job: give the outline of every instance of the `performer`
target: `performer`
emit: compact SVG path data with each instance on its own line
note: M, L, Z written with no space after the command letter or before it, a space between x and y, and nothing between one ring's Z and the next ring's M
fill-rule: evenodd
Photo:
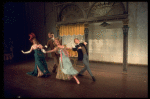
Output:
M51 53L51 54L54 60L54 64L52 72L55 73L59 63L59 54L58 54L54 52ZM49 34L48 32L48 37L50 38L47 43L48 44L44 46L47 48L49 48L50 46L51 50L54 49L54 47L55 47L53 43L54 41L54 35L51 31Z
M42 76L46 77L50 75L50 72L48 71L47 64L45 60L44 54L42 53L45 53L45 50L44 50L42 45L40 44L39 43L36 38L34 33L30 33L32 34L29 34L30 38L29 40L34 44L32 45L30 50L25 52L22 50L23 55L24 54L27 54L32 52L33 49L35 53L34 52L35 62L35 66L34 71L26 73L33 76L41 77Z
M55 38L54 43L56 46L53 50L47 51L45 52L47 53L54 52L58 51L58 53L60 54L59 63L60 68L59 66L58 71L56 77L58 79L66 80L70 80L72 76L74 76L72 77L76 80L77 84L80 84L79 80L76 78L76 76L78 73L78 71L74 69L68 55L68 53L66 49L70 49L72 48L67 48L60 44L59 38Z
M86 66L79 72L78 76L84 76L82 75L85 71L86 69L91 76L94 82L95 80L95 78L92 73L89 67L89 60L87 54L88 56L88 54L87 50L85 46L87 43L86 42L82 43L79 42L81 41L77 38L75 38L74 41L76 45L75 48L72 48L73 51L77 51L78 53L78 61L83 61L83 64Z

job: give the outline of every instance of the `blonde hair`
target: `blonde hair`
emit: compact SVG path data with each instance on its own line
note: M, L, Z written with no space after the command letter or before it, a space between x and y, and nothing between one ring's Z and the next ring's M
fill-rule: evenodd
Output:
M54 39L54 43L53 41L54 46L58 46L55 44L55 40L58 40L60 44L61 45L60 41L61 42L59 38L57 37L55 38Z

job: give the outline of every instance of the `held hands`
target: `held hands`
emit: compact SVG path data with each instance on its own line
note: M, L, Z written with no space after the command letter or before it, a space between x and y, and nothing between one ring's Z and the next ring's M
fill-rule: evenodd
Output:
M22 50L21 51L24 55L24 51Z
M73 47L69 47L71 48L67 48L71 50Z
M78 49L83 49L80 47L78 47Z
M84 45L87 45L87 42L84 42Z
M47 45L45 45L45 48L47 48Z
M44 53L45 53L47 52L43 49L40 50Z

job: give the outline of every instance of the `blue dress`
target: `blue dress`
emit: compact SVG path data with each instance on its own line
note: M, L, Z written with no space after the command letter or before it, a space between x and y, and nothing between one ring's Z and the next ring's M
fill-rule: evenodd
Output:
M64 48L62 51L62 49L58 49L58 53L60 54L59 60L60 66L61 71L65 74L71 75L75 75L78 74L78 71L73 68L75 67L73 67L71 62L69 58L69 57L66 56L64 52ZM62 55L62 62L61 59L61 53Z
M38 72L37 65L38 67L43 74L46 75L46 74L50 74L49 70L48 72L47 64L45 60L45 57L42 51L40 50L42 49L37 48L39 49L36 49L34 50L35 54L34 52L35 62L35 66L34 71L26 73L33 76L37 76L38 74Z

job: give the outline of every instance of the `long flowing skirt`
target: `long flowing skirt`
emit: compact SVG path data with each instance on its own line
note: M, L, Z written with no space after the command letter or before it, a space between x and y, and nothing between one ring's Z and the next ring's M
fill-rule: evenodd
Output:
M34 57L35 55L35 67L33 71L32 72L28 72L26 73L33 76L37 76L37 77L50 75L50 72L48 71L47 64L45 60L45 57L41 56L43 57L40 57L35 54Z
M64 74L72 75L73 76L78 74L78 72L73 66L68 56L67 58L65 55L63 55L62 60L62 62L60 57L59 61L61 70Z
M69 80L73 77L71 75L65 74L63 73L61 69L60 65L59 63L57 70L57 72L56 79L65 80Z

